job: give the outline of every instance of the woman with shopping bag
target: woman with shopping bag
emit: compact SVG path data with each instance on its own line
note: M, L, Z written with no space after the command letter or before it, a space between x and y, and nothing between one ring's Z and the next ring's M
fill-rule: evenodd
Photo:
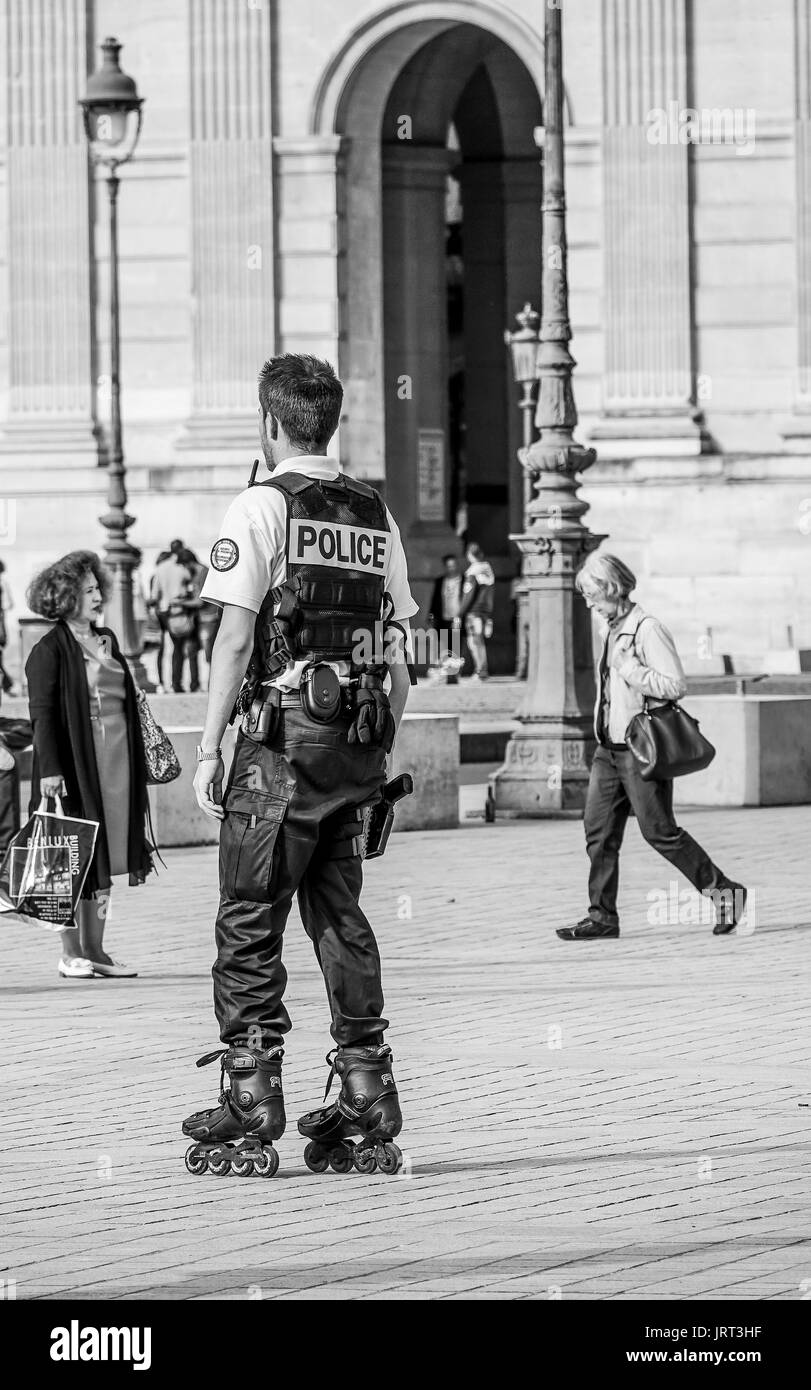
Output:
M64 979L133 976L138 972L114 960L102 947L113 876L127 874L130 886L141 884L152 870L154 847L150 841L146 759L134 683L112 629L97 626L110 584L96 553L73 551L42 571L32 582L27 597L30 608L55 624L33 648L26 665L34 749L30 809L34 813L43 797L64 797L64 814L99 823L94 853L83 888L75 926L62 931L63 953L57 971Z

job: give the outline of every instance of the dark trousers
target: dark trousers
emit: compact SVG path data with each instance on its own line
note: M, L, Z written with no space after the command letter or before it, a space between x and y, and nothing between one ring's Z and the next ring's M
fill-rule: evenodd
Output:
M168 613L156 611L156 617L160 630L160 640L157 655L157 677L159 685L166 691L165 668L165 663L167 644L169 640L168 627Z
M701 893L708 894L728 886L728 879L693 838L676 824L673 813L673 783L642 780L634 755L628 749L620 750L598 746L591 769L584 819L587 850L591 865L589 877L589 917L604 925L618 925L616 904L619 879L619 854L628 817L633 810L644 839L686 877Z
M172 645L172 657L171 666L172 688L175 693L183 693L183 675L184 661L188 658L190 675L190 688L194 693L200 689L199 668L199 658L200 644L196 633L186 636L178 636L170 632L169 634Z
M226 813L220 833L220 905L216 923L217 959L213 968L215 1011L222 1041L260 1048L277 1045L292 1026L283 999L287 976L282 960L283 934L295 892L303 922L324 977L332 1018L331 1034L338 1045L346 1045L382 1031L389 1025L384 1017L379 954L373 931L359 904L363 873L357 838L362 824L359 806L377 798L384 776L384 752L346 743L349 719L343 715L331 725L316 724L299 708L281 710L278 730L267 746L255 745L240 733L224 802Z

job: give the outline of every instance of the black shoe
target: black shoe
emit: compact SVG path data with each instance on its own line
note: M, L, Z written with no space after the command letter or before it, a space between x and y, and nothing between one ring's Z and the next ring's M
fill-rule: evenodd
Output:
M569 941L574 940L615 939L619 937L620 930L618 925L610 926L599 923L588 917L578 922L575 927L558 929L555 934L561 939Z
M714 903L716 918L716 924L713 929L713 935L721 935L730 933L739 925L745 913L748 894L747 889L740 883L729 882L711 894Z

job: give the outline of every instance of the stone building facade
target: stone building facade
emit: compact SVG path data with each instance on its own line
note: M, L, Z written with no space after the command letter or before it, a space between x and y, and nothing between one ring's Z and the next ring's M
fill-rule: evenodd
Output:
M442 557L466 534L483 545L499 574L497 665L512 663L510 584L519 564L509 533L521 530L523 478L516 456L522 429L503 333L527 299L539 307L543 91L542 0L10 0L0 0L0 67L7 89L0 134L0 548L18 601L35 566L67 547L102 544L105 478L101 437L108 405L106 195L89 170L76 101L107 33L123 42L121 60L145 99L143 134L120 191L123 420L133 538L148 562L176 534L206 554L229 498L245 483L256 448L255 376L263 358L281 350L309 350L336 362L347 386L339 452L349 470L383 487L405 537L416 595L425 604ZM670 620L692 666L726 652L759 665L770 651L811 645L811 0L563 0L571 302L581 439L599 450L583 488L591 524L640 574L642 600Z

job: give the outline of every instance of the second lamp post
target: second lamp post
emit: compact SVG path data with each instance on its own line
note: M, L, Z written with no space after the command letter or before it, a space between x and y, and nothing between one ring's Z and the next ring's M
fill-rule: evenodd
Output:
M126 513L127 500L120 406L120 340L117 201L119 187L118 168L132 157L140 134L143 100L139 98L134 80L121 71L118 58L121 46L115 38L106 38L101 45L103 64L89 77L85 97L80 101L92 160L105 168L109 202L110 269L110 376L111 398L110 429L107 457L108 479L108 512L99 519L109 534L104 555L112 576L112 592L104 618L114 630L137 684L144 688L148 683L141 657L141 645L134 617L133 574L142 554L126 537L135 519Z

